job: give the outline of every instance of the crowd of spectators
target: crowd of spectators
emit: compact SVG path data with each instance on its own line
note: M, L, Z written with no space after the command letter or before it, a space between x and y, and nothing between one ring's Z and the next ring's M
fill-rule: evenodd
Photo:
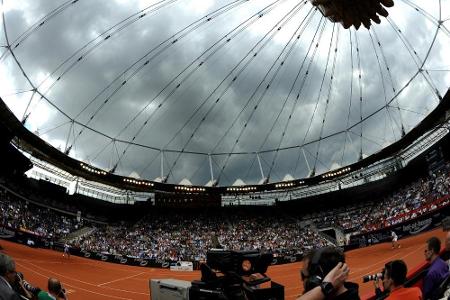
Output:
M72 242L77 246L84 250L102 253L118 254L141 258L150 258L166 260L203 260L208 249L219 246L234 250L253 250L272 251L276 255L294 255L305 252L310 249L327 245L329 241L315 228L338 227L352 233L369 232L387 226L399 223L447 204L450 179L446 170L421 179L399 189L381 201L374 200L310 216L292 215L271 210L265 213L244 211L235 210L234 213L219 210L214 212L175 212L171 211L149 214L137 222L124 221L118 224L102 225L79 220L75 217L46 207L42 207L17 197L4 190L0 191L0 200L1 224L5 227L18 229L55 240L63 238L86 225L95 227L90 233Z
M42 237L46 237L53 240L57 240L66 236L71 232L75 231L83 226L83 220L77 221L75 217L64 214L51 209L43 207L21 200L4 190L0 190L0 205L1 225L5 227L17 229L31 233Z
M371 200L357 205L342 207L336 210L332 210L311 216L313 221L317 227L339 227L343 229L347 232L356 233L363 233L372 231L400 223L424 214L439 207L447 204L449 200L445 198L449 195L450 187L449 164L447 167L438 172L427 177L418 180L397 190L380 201L381 200Z
M437 208L437 206L429 205L438 199L449 194L450 178L447 172L441 172L438 174L434 174L424 179L422 179L407 186L394 193L391 197L387 197L382 201L373 206L367 217L366 222L359 229L363 232L373 231L382 227L393 225L400 223L406 220L428 212L433 209ZM402 216L405 218L398 218Z
M294 255L305 251L313 247L320 247L326 245L327 241L310 227L300 226L299 220L288 216L274 215L228 215L227 213L181 214L168 213L163 214L149 215L135 223L122 222L122 224L106 225L96 224L95 229L92 233L74 241L73 245L89 251L125 255L142 258L151 258L167 260L201 260L205 258L207 250L219 245L227 249L240 250L258 249L272 252L276 255ZM0 209L1 223L4 228L10 228L24 231L53 240L58 240L66 237L70 233L76 231L85 225L94 226L91 222L78 221L75 216L67 215L49 208L39 206L19 198L1 189L0 194Z
M188 218L184 215L174 214L148 216L132 226L100 227L90 236L80 239L79 246L85 250L115 254L126 254L130 256L142 258L154 258L168 260L193 260L200 261L205 258L207 250L218 246L233 250L250 250L255 249L272 252L276 255L293 255L301 253L309 249L326 245L327 241L310 227L303 227L298 224L298 220L283 216L256 216L196 215L194 219Z

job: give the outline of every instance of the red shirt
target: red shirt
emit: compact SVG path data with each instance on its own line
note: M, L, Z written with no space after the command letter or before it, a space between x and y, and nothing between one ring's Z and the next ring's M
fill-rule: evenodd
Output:
M402 287L392 291L388 297L387 296L386 300L421 300L423 299L421 290L417 287L413 287L409 288Z

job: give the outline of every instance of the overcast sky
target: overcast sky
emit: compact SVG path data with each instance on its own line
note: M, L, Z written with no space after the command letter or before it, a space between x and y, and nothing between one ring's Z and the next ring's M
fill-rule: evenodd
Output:
M164 176L170 172L169 182L178 183L185 177L194 184L203 185L210 180L209 157L210 152L215 180L219 177L221 185L231 185L238 177L247 183L257 183L261 178L256 152L260 159L264 175L272 181L280 181L288 174L294 177L304 177L315 167L317 174L357 161L362 149L363 157L372 154L400 138L402 125L407 133L438 104L437 93L444 96L450 84L450 59L447 53L450 42L450 1L417 1L395 1L395 6L389 10L391 23L384 19L369 31L364 28L348 30L321 17L320 12L312 10L311 4L292 0L215 1L211 0L123 1L80 0L73 4L69 1L32 0L26 1L5 0L3 6L8 42L1 28L0 95L20 120L29 113L25 126L62 151L71 146L70 155L106 170L117 164L116 173L127 176L132 174L152 180L161 174L161 152L164 159ZM5 47L9 43L32 84L23 75L14 58ZM444 22L435 39L438 19ZM48 100L33 92L33 85ZM411 3L421 7L418 13ZM425 71L416 74L422 64Z

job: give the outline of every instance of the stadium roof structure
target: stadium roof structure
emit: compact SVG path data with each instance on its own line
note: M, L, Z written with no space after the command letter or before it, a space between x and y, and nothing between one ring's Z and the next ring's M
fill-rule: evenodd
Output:
M200 1L184 0L115 2L95 1L4 1L2 5L3 30L0 39L0 88L2 121L17 135L16 144L33 155L78 176L129 189L177 191L181 185L196 191L247 192L279 189L283 181L289 187L316 183L360 169L395 154L444 120L449 107L450 59L446 53L450 40L450 1L422 1L398 0L389 10L389 16L367 28L344 27L327 19L308 1Z

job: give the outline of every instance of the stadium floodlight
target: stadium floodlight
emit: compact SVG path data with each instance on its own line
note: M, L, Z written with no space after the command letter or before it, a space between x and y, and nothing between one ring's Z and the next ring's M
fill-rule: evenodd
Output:
M346 30L352 26L353 26L358 30L362 23L369 30L372 21L380 25L381 21L379 15L386 18L389 14L387 10L383 7L390 7L394 6L394 0L378 0L374 1L364 0L352 0L348 1L338 0L309 0L313 5L318 7L320 12L331 21L341 23Z

